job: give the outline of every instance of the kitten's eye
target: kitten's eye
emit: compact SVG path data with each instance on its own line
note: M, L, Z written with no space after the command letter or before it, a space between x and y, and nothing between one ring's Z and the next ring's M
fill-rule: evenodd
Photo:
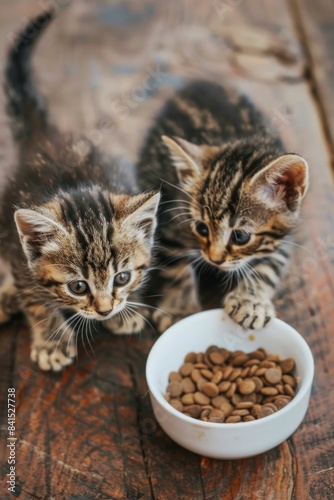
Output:
M121 272L117 274L116 274L114 278L114 285L117 286L123 286L127 284L130 280L131 276L131 273L129 272Z
M68 287L71 292L76 295L81 295L85 294L89 291L89 287L87 283L84 281L73 281L68 284Z
M236 244L237 245L244 245L249 242L251 236L250 234L243 231L237 230L236 230L232 232L231 239L232 243Z
M208 226L204 223L200 221L198 221L195 226L197 233L203 237L207 237L209 235L209 231Z

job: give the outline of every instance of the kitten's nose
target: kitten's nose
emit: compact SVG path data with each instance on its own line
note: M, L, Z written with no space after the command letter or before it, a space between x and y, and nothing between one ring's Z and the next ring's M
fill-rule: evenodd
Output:
M112 309L108 309L110 310L105 310L103 311L99 310L95 311L100 315L105 316L107 316L111 313Z

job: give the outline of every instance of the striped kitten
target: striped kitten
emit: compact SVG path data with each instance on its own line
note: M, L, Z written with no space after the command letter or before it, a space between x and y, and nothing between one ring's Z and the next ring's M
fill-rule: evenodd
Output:
M68 138L63 137L48 121L46 112L35 90L30 69L31 50L42 30L52 18L52 13L45 13L34 19L21 35L9 55L6 73L6 85L7 105L18 150L18 166L5 187L0 216L1 254L8 268L8 274L0 290L1 309L0 320L7 321L15 306L24 312L32 331L31 358L44 370L58 370L72 362L76 352L75 336L72 327L81 326L91 319L100 320L115 333L131 333L141 329L144 320L142 314L132 314L138 306L127 302L134 299L150 264L151 250L156 223L156 214L160 195L157 191L136 195L131 194L133 189L116 164L104 158L91 145L83 152Z
M207 262L219 270L228 271L237 285L230 287L222 303L230 316L245 328L261 328L275 315L272 296L284 270L289 253L288 237L298 218L302 201L308 188L308 166L305 160L296 154L287 154L279 137L273 134L260 113L247 98L213 83L197 81L185 87L167 102L149 133L142 151L139 167L139 177L143 188L158 186L163 181L163 202L159 217L159 236L162 248L160 258L166 267L161 276L167 286L160 307L177 319L198 310L199 306L194 279L194 271L189 257L198 254ZM155 318L162 332L168 325L168 317L155 312ZM174 283L173 292L167 289Z

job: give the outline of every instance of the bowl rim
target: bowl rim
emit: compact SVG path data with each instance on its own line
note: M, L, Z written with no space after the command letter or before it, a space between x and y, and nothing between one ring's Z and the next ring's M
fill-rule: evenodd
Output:
M176 325L187 321L190 317L201 315L208 315L216 311L225 313L224 309L218 308L198 312L188 316L170 326L158 339L151 348L147 359L145 372L147 384L150 392L159 403L163 406L165 410L186 423L194 424L205 429L238 429L263 425L263 420L272 422L283 417L287 413L297 406L311 388L314 376L314 359L311 350L306 341L299 332L290 325L278 318L273 318L270 322L274 321L278 326L288 327L292 335L299 339L303 346L305 357L305 364L307 367L306 377L301 381L299 389L294 398L284 407L273 414L268 416L263 419L258 419L248 422L239 422L232 425L228 423L216 423L203 421L189 417L177 410L166 401L154 383L150 379L149 374L155 353L165 337L170 335ZM247 330L253 333L254 330Z

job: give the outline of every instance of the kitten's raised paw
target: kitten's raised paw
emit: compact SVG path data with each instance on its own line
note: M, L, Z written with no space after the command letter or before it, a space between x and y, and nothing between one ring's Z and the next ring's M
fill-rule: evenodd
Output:
M156 326L158 333L161 334L166 330L172 325L184 318L201 310L197 306L192 309L190 309L186 312L182 311L174 311L170 313L164 313L159 311L155 311L152 316L153 321Z
M133 316L135 317L127 318L126 320L116 316L110 319L103 322L103 326L109 330L114 334L119 335L126 335L135 334L140 332L144 329L145 325L145 318L138 315Z
M275 310L271 301L266 299L260 299L260 298L247 293L240 295L231 291L226 297L224 303L224 308L233 320L240 324L244 329L259 329L264 327L275 315Z
M76 350L74 342L66 343L61 343L57 346L57 341L52 341L45 343L32 345L31 352L31 360L35 363L37 363L40 369L44 371L50 371L59 372L65 367L73 363L76 354Z

